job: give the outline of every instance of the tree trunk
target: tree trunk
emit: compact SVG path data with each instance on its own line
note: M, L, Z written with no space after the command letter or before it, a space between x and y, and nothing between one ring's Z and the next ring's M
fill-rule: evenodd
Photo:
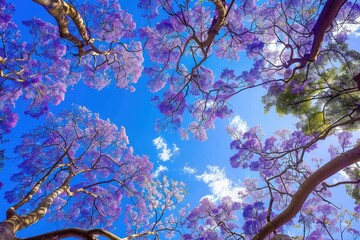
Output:
M36 209L29 213L24 215L18 216L13 206L9 208L6 213L6 220L0 223L0 240L12 240L19 239L15 235L18 231L27 227L35 223L43 217L47 212L49 208L52 204L54 200L68 188L68 184L72 177L70 174L64 182L62 186L55 190L43 199L39 204Z

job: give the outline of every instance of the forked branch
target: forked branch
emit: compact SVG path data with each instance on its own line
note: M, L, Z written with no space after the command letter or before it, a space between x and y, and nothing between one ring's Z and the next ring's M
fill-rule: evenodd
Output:
M50 15L54 17L58 25L59 29L60 37L68 40L73 43L78 47L80 56L83 52L83 48L87 45L92 43L94 41L89 36L84 22L80 14L73 5L62 0L32 0L35 2L43 6L47 10ZM69 16L75 24L82 39L78 38L71 33L70 32L68 26L68 21L67 16Z

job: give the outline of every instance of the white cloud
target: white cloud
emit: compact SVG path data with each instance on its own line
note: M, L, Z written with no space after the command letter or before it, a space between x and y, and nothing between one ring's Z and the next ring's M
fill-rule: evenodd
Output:
M161 165L155 170L154 175L155 178L159 176L160 174L161 173L169 170L168 169L166 166Z
M196 168L193 168L186 165L186 166L183 167L183 171L188 174L192 174L191 175L196 173L197 172Z
M196 175L196 178L200 181L202 181L207 184L210 189L211 193L212 194L204 196L204 197L208 198L212 201L218 201L227 196L232 198L235 201L242 201L238 193L241 192L246 192L245 188L241 187L240 184L234 182L228 178L226 176L224 169L220 169L219 166L214 166L208 165L208 172L206 171L200 175Z
M351 179L348 173L347 173L343 170L341 170L335 174L333 180L333 184L344 181L350 181ZM351 165L348 167L353 171L354 171L356 167L357 169L357 165L356 163Z
M343 26L346 30L350 31L350 34L353 34L355 38L356 38L360 37L360 24L358 24L360 21L360 17L358 17L355 22L357 23L351 24L344 24L344 26Z
M266 47L269 52L275 52L279 53L284 49L284 45L281 43L280 43L275 39L273 40L272 41L268 43Z
M344 170L342 170L340 171L334 176L333 180L333 184L344 181L347 181L351 179L349 177Z
M351 179L348 173L347 174L345 170L341 170L335 174L333 180L333 184L335 184L339 182L348 181L352 180ZM355 168L358 168L358 166L356 162L355 164L353 164L349 166L350 170L355 171Z
M248 128L246 122L245 122L241 119L239 115L236 115L231 119L229 124L226 129L227 129L228 133L233 137L231 138L239 138L246 132Z
M176 144L172 144L172 149L168 147L168 146L165 140L160 136L154 139L153 138L153 143L156 148L158 151L158 155L159 159L163 161L167 161L170 160L171 157L178 154L180 150L177 146Z
M180 148L178 148L176 144L172 144L173 150L172 149L173 154L178 154L180 152Z

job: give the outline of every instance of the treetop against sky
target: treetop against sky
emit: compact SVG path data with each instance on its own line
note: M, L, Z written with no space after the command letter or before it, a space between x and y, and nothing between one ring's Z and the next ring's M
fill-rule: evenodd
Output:
M1 170L0 187L1 205L6 209L0 223L0 239L173 239L360 239L360 165L359 127L360 115L360 68L359 39L360 5L357 1L336 0L266 1L241 0L183 1L158 0L154 1L60 0L0 1L0 102Z

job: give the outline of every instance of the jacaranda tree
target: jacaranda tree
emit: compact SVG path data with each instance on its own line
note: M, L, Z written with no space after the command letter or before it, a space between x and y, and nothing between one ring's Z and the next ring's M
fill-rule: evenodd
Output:
M149 17L156 18L156 9L162 8L169 17L160 21L153 28L147 27L141 30L142 36L147 39L146 46L153 65L144 69L150 75L149 89L154 92L164 89L162 96L156 96L152 99L166 118L158 123L158 128L170 122L178 129L183 138L188 138L188 132L193 133L194 137L200 140L206 140L206 130L214 127L214 120L218 118L228 118L232 112L229 100L235 95L247 89L262 85L267 89L270 97L277 97L277 92L286 93L291 87L291 93L301 94L302 89L316 81L322 81L308 74L320 75L316 72L318 66L322 65L321 71L326 71L330 64L352 63L343 67L348 71L347 77L352 80L348 91L355 91L353 80L359 80L358 63L356 53L346 49L346 42L350 29L358 24L359 4L346 1L269 1L257 6L254 1L211 1L211 4L200 4L195 1L145 1L140 1L140 6L153 10ZM231 61L240 59L241 53L246 54L253 62L251 69L243 71L239 74L230 68L220 69L210 69L206 60L213 56ZM190 113L192 121L183 127L183 117ZM326 92L330 86L316 86Z
M129 238L156 235L164 231L167 238L200 239L287 239L285 233L290 229L298 239L331 239L360 238L360 232L351 224L360 219L360 207L358 203L360 147L352 132L358 131L360 116L360 55L350 42L352 33L360 22L360 6L357 1L335 0L320 1L316 0L273 0L257 2L250 0L215 0L207 1L139 0L138 4L148 24L135 31L136 25L132 15L122 9L118 1L99 0L95 1L32 0L47 12L48 19L35 18L22 22L32 36L25 38L11 18L15 10L12 4L2 0L1 4L0 37L0 61L1 95L0 132L9 133L19 119L13 107L21 96L29 102L26 112L35 118L47 113L47 124L23 136L23 143L15 150L24 161L19 166L21 171L11 179L19 183L15 189L6 195L8 201L16 204L7 211L7 218L1 225L1 229L11 235L39 219L49 210L51 219L75 220L80 228L93 229L100 223L108 227L124 212L119 207L123 197L127 197L133 202L126 209ZM127 142L124 132L81 107L58 116L49 113L49 106L58 104L63 100L68 87L82 81L90 87L100 90L114 78L118 87L134 91L133 85L143 75L149 76L148 89L155 94L151 99L164 117L158 120L155 127L159 130L169 127L176 129L184 140L191 134L200 141L206 140L208 129L214 128L215 120L229 118L233 112L231 105L234 96L250 88L263 87L266 92L262 99L249 99L249 101L263 101L266 112L273 108L280 114L290 114L299 119L295 130L279 130L269 137L257 125L244 132L230 131L234 140L229 147L236 152L230 160L231 166L254 172L255 178L245 180L241 203L225 197L219 204L204 199L185 216L185 209L181 209L177 215L164 214L166 209L172 209L183 197L182 184L175 182L169 184L167 178L155 181L150 174L151 164L146 158L134 156ZM344 185L357 204L354 209L343 209L332 202L332 189ZM78 236L84 238L100 234L114 240L118 238L103 230L66 229L42 237ZM328 178L343 170L349 176L348 180L332 183ZM320 145L328 144L327 159L317 157ZM213 62L222 59L230 63L228 68L218 70ZM20 207L27 203L36 205L31 212L19 213ZM251 66L245 70L239 70L240 62L246 57ZM143 53L149 58L149 64L143 67ZM157 197L165 203L159 205Z
M147 156L134 155L124 128L119 129L107 120L100 119L98 114L94 114L84 107L74 105L74 109L70 109L56 116L47 113L45 124L22 136L22 143L14 149L22 161L18 166L20 171L12 176L11 180L17 183L14 189L5 193L5 199L14 205L6 211L6 220L0 223L0 239L5 240L18 239L14 236L18 231L31 225L44 217L51 221L62 219L69 228L33 237L27 239L50 239L54 237L59 239L71 236L83 239L92 239L98 235L114 239L121 239L105 230L114 228L113 223L122 215L125 222L123 227L130 236L158 235L158 231L164 230L171 231L176 222L174 216L169 224L163 219L170 216L164 211L173 209L175 204L182 200L184 196L183 183L170 180L165 176L160 180L154 179L151 173L152 165ZM101 225L105 228L95 229Z
M0 107L1 132L8 132L15 126L19 116L12 110L20 97L28 101L27 114L37 118L48 111L50 105L56 105L63 101L68 88L82 81L91 88L102 89L113 80L119 88L128 88L131 92L135 90L132 84L137 82L141 74L143 67L142 47L140 42L133 39L134 35L135 24L131 15L121 9L117 2L111 3L99 0L96 4L86 3L76 8L71 4L64 1L34 1L42 6L56 19L57 25L35 17L22 23L28 29L30 37L23 39L22 34L19 30L17 24L12 21L12 16L15 10L13 5L2 0L0 4L1 11L0 30L1 41L0 50L1 103Z

